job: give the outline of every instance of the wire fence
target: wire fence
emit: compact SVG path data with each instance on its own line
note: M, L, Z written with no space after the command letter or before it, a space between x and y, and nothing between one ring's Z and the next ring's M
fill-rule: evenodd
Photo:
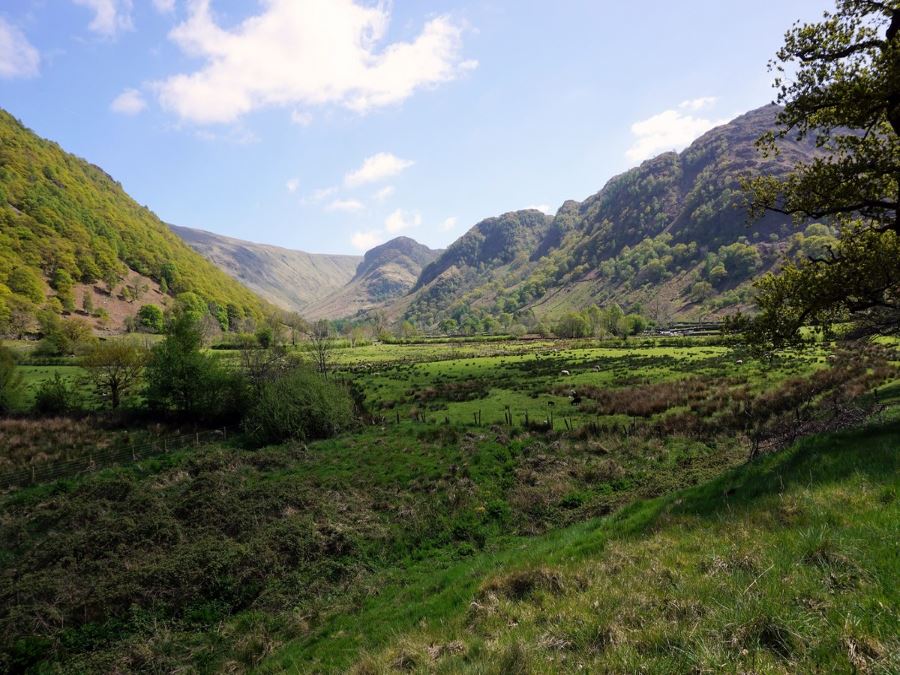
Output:
M98 449L76 457L62 460L34 461L28 465L10 471L0 472L0 489L33 485L87 474L102 469L136 462L192 447L198 448L205 445L226 440L229 433L227 427L197 432L172 437L156 439L150 442L111 448Z

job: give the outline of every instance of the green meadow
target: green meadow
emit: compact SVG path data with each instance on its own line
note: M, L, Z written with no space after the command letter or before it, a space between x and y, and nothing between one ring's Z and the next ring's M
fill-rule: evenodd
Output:
M493 341L360 346L333 350L330 378L352 387L364 411L356 428L330 439L249 449L240 435L0 495L0 560L12 573L1 581L4 666L74 672L156 670L299 672L501 672L729 670L780 671L896 667L896 553L897 423L900 389L892 352L849 351L824 344L759 360L721 340ZM803 400L814 406L852 385L873 412L866 428L797 439L780 431L762 441L763 457L747 463L754 431L744 420L748 412ZM52 445L68 438L68 456L152 432L101 429L89 412L51 421L6 419L0 432L20 443L5 465L55 460ZM20 366L31 388L56 374L78 380L78 365L72 362ZM237 364L238 352L211 350L226 363Z

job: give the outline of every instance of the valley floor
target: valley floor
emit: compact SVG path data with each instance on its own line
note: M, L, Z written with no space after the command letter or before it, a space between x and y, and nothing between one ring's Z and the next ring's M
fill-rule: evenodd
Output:
M352 381L369 412L368 425L331 440L246 450L239 437L0 494L0 670L54 672L448 672L896 671L900 664L897 540L900 383L883 353L818 348L759 362L725 344L706 341L480 343L364 346L335 352L336 377ZM763 457L747 462L752 430L743 422L748 410L794 400L813 381L828 401L850 385L875 414L860 428L830 434L804 421L807 438L796 443L781 430L763 441ZM52 434L85 437L88 421L59 419ZM42 460L22 444L11 463ZM34 443L52 444L49 426Z

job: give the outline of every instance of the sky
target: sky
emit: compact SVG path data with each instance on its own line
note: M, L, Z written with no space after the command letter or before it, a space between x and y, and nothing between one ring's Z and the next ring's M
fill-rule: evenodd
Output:
M782 0L749 4L735 0L427 0L4 0L0 5L0 104L30 128L107 171L135 198L167 222L311 252L357 254L401 234L433 247L445 247L481 219L532 206L552 214L567 199L581 200L600 190L609 178L661 152L682 148L710 128L774 99L768 64L794 20L815 20L834 4L828 0Z

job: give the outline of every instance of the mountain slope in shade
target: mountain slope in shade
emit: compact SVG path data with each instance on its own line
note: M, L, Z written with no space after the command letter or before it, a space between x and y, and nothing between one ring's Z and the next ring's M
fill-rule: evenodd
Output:
M436 259L442 252L423 245L410 238L401 236L376 247L366 253L353 278L347 285L322 300L312 303L306 308L305 315L309 318L337 318L351 316L404 295L414 286L424 267Z
M274 304L284 309L305 314L309 306L340 290L353 279L357 268L363 260L360 256L315 254L245 241L197 229L171 225L172 230L194 249L221 269Z
M428 329L448 319L473 326L486 317L503 317L507 320L547 319L594 304L617 303L645 310L663 301L677 318L713 317L746 306L751 296L750 284L755 277L776 266L785 251L798 245L790 218L773 213L750 225L740 178L750 174L786 175L799 162L809 162L821 152L812 141L781 140L777 156L763 156L755 145L758 138L774 128L778 106L769 105L749 112L701 136L681 153L667 152L611 179L600 191L582 202L567 200L552 219L537 212L518 212L479 222L424 271L412 294L388 306L388 316L409 319Z

